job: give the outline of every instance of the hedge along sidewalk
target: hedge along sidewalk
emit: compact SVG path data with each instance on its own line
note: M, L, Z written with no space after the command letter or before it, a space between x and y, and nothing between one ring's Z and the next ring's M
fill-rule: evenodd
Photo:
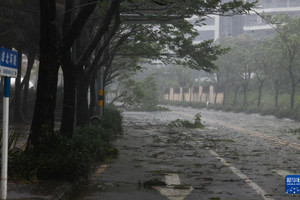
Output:
M196 108L200 109L219 110L226 112L244 113L248 114L257 113L255 114L266 115L271 115L276 117L280 119L281 118L288 118L293 120L300 121L300 106L293 110L288 109L290 108L282 107L277 107L279 108L271 107L265 107L263 106L259 107L251 105L247 106L236 105L236 106L231 105L213 104L209 104L208 106L204 103L194 102L190 102L168 101L163 101L162 104L164 105L179 106Z
M111 142L115 137L116 134L121 131L122 115L114 110L111 117L108 111L107 117L102 120L100 126L90 126L78 128L74 136L71 140L65 138L58 135L54 140L54 145L46 147L38 156L33 152L27 152L25 153L21 150L13 152L10 156L10 166L9 171L12 178L9 180L8 199L34 199L38 198L45 199L61 199L65 194L67 192L71 190L71 182L75 183L79 180L84 178L87 180L90 172L94 165L104 160L109 155L115 155L119 152L111 146Z
M63 195L67 192L71 190L72 186L70 182L64 181L53 180L49 181L45 180L41 180L33 182L27 181L23 179L9 178L8 183L8 196L7 194L8 199L22 199L22 200L42 199L57 200L62 199ZM17 133L18 137L15 144L13 144L16 148L24 150L26 145L27 140L30 128L30 126L26 124L12 124L10 127L10 133L15 132Z

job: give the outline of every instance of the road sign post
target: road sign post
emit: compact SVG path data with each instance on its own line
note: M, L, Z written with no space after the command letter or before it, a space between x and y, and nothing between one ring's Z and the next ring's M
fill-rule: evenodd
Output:
M8 142L9 120L9 107L10 85L10 77L14 77L14 79L17 75L18 56L17 52L16 52L2 48L0 50L0 76L4 76L3 103L3 115L2 138L2 157L1 180L1 196L3 200L7 199L7 179L8 159Z
M2 195L2 199L7 199L7 178L8 158L8 136L9 116L9 101L10 79L9 77L5 77L4 83L3 110L3 117L2 144L2 166L1 175Z

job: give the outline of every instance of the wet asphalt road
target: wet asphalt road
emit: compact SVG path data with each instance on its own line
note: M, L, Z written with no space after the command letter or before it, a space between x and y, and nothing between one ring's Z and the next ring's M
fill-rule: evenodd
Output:
M171 107L172 111L168 112L124 112L124 134L116 140L115 145L119 150L119 157L99 167L91 178L88 184L81 185L72 195L69 199L138 200L184 200L200 200L204 199L213 200L223 199L232 200L257 200L261 199L272 200L287 200L300 199L300 195L285 194L285 188L284 175L289 174L300 174L300 133L293 133L293 129L300 127L300 123L285 119L277 119L271 116L250 115L184 108ZM169 122L179 118L191 120L200 111L203 123L207 126L203 129L190 129L170 127L166 126ZM167 187L146 188L140 185L144 182L158 178L167 182Z

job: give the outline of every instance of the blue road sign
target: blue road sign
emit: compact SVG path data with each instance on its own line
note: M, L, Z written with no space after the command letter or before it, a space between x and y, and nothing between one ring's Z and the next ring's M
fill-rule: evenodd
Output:
M9 50L4 48L0 48L0 75L2 76L13 77L13 78L17 77L18 59L18 53L14 51Z
M285 178L285 190L287 194L300 194L300 175L287 175Z

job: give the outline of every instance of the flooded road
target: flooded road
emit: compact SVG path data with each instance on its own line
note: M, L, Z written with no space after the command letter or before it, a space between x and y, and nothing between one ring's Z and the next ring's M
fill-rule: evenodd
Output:
M170 107L173 111L167 112L124 112L124 134L114 144L119 150L119 157L99 167L87 185L82 185L70 199L137 200L146 199L158 200L162 199L179 200L200 200L204 199L213 200L251 200L266 199L264 200L300 199L300 195L285 194L285 184L284 179L285 175L300 174L300 137L293 130L300 127L299 123L286 119L277 119L271 116L250 115L184 108ZM194 115L200 112L202 116L202 120L206 127L202 129L192 129L168 127L168 123L179 118L193 121ZM153 179L165 181L166 186L145 187L145 183L153 183Z

